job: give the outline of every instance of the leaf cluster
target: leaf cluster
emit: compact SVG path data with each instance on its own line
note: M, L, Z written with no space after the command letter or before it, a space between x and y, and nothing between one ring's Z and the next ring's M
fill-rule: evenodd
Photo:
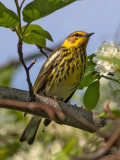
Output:
M106 79L114 81L115 83L119 83L120 85L120 82L117 80L113 78L112 77L113 73L108 73L112 76L110 78L109 74L108 76L100 75L100 73L96 72L95 69L95 65L97 65L93 62L93 58L95 55L93 54L89 56L88 57L88 64L85 75L84 76L78 88L78 89L82 89L87 88L85 92L83 100L84 102L85 108L91 110L95 108L99 100L100 96L100 80L102 77ZM112 57L106 57L100 56L102 57L98 57L103 61L107 61L116 65L120 67L120 60L116 58ZM119 109L115 109L111 110L111 113L115 115L116 117L120 117L120 113ZM107 117L107 116L104 112L100 114L100 117Z
M100 81L100 77L99 73L95 72L94 66L95 68L95 64L92 60L94 56L94 54L93 54L89 56L88 57L88 64L85 75L84 76L78 87L78 89L84 89L82 88L87 87L87 88L85 92L83 101L84 101L85 108L91 110L96 107L97 104L100 96L100 84L99 79Z
M0 2L0 26L2 27L9 28L16 32L18 36L22 43L23 42L29 44L33 44L38 45L44 48L46 47L46 39L53 41L52 37L51 37L50 33L45 30L40 26L35 24L30 24L34 21L42 18L65 6L75 1L76 0L69 0L65 1L61 0L35 0L31 2L24 7L22 11L23 21L28 23L24 26L21 26L21 8L16 0L14 0L17 8L17 13L16 13L9 9Z

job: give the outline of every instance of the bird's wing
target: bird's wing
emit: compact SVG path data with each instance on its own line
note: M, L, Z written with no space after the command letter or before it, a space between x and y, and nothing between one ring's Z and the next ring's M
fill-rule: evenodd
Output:
M45 85L46 85L47 79L52 70L59 60L61 56L60 55L62 54L60 54L63 49L61 46L60 47L53 51L47 59L45 63L43 65L40 71L34 84L33 89L35 93L39 92L39 91L44 89Z

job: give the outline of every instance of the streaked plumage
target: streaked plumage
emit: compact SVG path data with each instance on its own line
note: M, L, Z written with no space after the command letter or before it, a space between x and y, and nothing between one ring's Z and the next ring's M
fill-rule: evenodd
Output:
M77 31L79 32L75 32L69 36L68 37L61 46L54 50L47 59L40 71L33 87L35 93L49 97L55 97L59 100L66 102L68 102L71 97L77 88L80 82L84 75L87 64L87 61L86 48L89 38L93 33L89 34L83 32ZM27 140L29 144L32 144L41 119L41 117L33 116L23 133L20 140L23 141Z

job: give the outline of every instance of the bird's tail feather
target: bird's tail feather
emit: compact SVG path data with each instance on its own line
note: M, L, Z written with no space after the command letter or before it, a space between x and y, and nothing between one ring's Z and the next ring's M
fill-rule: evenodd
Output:
M35 136L39 126L42 119L41 117L37 116L32 116L29 122L23 132L20 138L20 140L21 142L26 141L27 141L29 145L33 143L34 141Z

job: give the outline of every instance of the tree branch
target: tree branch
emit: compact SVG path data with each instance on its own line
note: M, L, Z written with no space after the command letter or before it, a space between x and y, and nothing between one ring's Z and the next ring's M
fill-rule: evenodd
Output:
M78 159L81 160L86 160L90 159L91 160L95 160L101 158L107 154L110 150L113 145L114 145L116 141L118 141L119 136L120 138L120 128L118 128L109 139L106 143L104 143L102 147L95 152L94 153L90 153L86 155L81 157L81 158Z
M0 108L4 108L16 110L23 112L29 113L35 115L36 115L53 120L57 123L62 124L68 125L73 127L77 128L90 132L96 132L96 131L107 123L105 118L97 117L96 116L96 112L94 112L78 107L58 101L55 100L50 98L41 96L36 94L35 97L34 102L28 102L29 92L27 91L11 88L0 86Z

